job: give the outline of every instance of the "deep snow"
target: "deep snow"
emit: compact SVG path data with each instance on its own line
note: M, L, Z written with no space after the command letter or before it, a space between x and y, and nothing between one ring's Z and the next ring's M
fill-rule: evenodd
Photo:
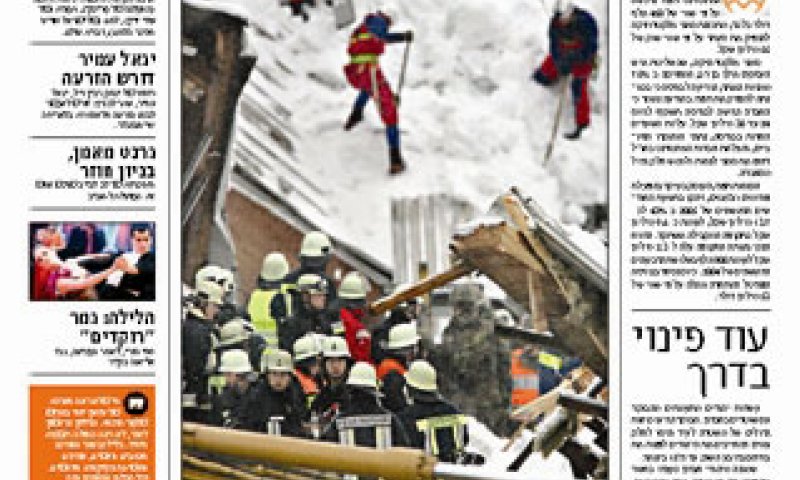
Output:
M382 125L374 105L368 105L364 122L348 133L341 130L356 94L346 83L341 67L348 61L345 50L351 27L338 31L333 26L332 11L319 0L319 6L308 10L312 19L305 24L273 0L188 0L190 4L226 10L249 19L252 25L249 48L259 55L259 64L276 76L277 82L267 85L272 96L291 112L291 123L297 134L294 155L299 168L323 191L324 213L309 212L309 216L332 234L358 246L386 264L391 266L390 198L429 193L447 193L465 198L484 211L499 194L516 185L533 197L552 216L574 224L582 220L578 205L605 201L607 196L606 119L606 76L603 68L592 83L592 125L579 142L564 141L561 134L573 128L572 102L567 100L553 156L547 166L541 165L557 104L559 88L544 88L530 81L531 73L546 54L546 32L553 0L450 0L386 0L380 3L395 7L400 15L394 29L415 31L400 109L403 153L409 168L402 176L388 177L388 155ZM397 83L404 44L388 45L382 60L383 70L394 88ZM606 58L606 2L599 0L578 1L596 15L601 35L601 59ZM359 16L376 3L355 0Z

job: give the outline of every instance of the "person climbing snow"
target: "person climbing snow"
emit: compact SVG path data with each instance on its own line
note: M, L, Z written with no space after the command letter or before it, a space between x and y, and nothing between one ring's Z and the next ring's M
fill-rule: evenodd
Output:
M590 123L590 111L589 80L595 65L596 55L598 48L598 28L594 17L587 11L575 6L571 0L557 0L556 11L551 19L548 32L549 36L550 50L548 55L533 75L533 80L542 85L547 86L553 85L560 78L568 75L572 75L571 88L575 112L575 131L565 134L566 139L577 140Z
M390 159L390 174L397 174L406 169L400 151L400 131L398 125L397 102L389 84L385 78L378 62L378 58L384 51L386 43L413 42L413 32L388 32L396 17L394 13L385 9L368 14L351 35L347 51L350 56L350 61L343 69L350 85L360 91L344 127L347 132L363 119L363 111L370 98L375 101L382 120L386 127L386 136L389 147Z
M304 7L305 4L310 4L308 5L314 6L315 2L307 0L287 0L286 3L290 8L291 14L293 16L299 16L304 22L308 22L309 16Z

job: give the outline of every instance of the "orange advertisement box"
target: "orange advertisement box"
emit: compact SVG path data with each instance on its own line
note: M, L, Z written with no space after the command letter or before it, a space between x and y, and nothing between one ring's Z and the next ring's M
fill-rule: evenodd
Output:
M155 387L146 385L119 385L97 386L73 385L32 385L29 390L30 417L29 476L30 480L154 480L155 474Z

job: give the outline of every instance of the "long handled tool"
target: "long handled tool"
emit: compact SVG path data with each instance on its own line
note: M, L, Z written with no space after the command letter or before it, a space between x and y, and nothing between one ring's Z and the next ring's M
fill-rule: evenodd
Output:
M559 127L561 114L567 93L569 81L566 77L562 82L556 111L552 130L543 161L543 165L547 164L552 155L557 132Z
M405 74L408 61L409 55L410 46L411 42L406 42L400 74L398 82L397 92L395 98L396 103L399 104L400 102L400 96L403 86L405 78Z

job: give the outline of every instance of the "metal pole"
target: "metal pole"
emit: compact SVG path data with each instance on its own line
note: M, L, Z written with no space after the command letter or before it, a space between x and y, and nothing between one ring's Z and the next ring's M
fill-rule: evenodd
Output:
M409 55L410 46L411 42L406 42L400 74L396 96L396 103L399 104L400 102L400 95L404 84L406 68Z
M295 468L306 468L368 476L380 477L386 480L431 479L436 458L425 454L421 451L404 448L392 448L388 450L378 450L359 446L348 447L322 442L274 436L188 423L182 425L182 447L189 451L196 450L248 460L262 461L271 465Z
M562 82L561 89L559 93L559 97L550 139L548 143L544 158L543 165L546 165L551 157L553 152L556 136L560 122L561 113L563 109L564 100L568 89L569 81L566 77Z

